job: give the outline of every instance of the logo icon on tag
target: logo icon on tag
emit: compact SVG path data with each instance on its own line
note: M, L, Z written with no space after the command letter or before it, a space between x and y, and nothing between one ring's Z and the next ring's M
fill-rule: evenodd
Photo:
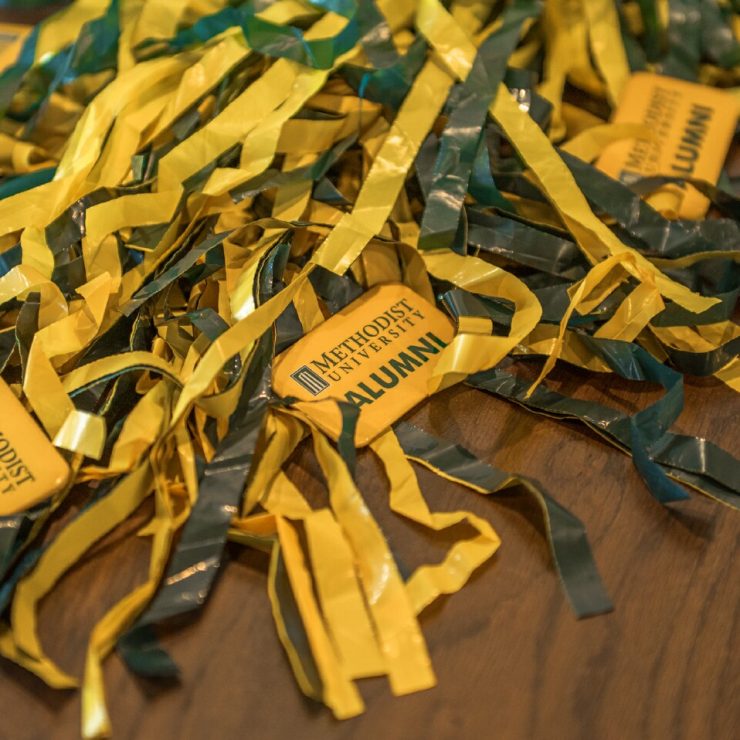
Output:
M290 377L314 396L318 395L324 390L328 388L329 384L316 373L307 366L305 364L296 371L290 374Z

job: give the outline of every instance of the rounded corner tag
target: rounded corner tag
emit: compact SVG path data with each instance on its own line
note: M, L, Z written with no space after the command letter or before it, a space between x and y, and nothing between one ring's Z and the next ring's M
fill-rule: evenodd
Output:
M0 516L12 515L26 510L59 492L69 481L70 469L67 463L23 406L6 383L0 378L0 407L2 411L0 418Z
M273 374L273 387L281 396L298 398L302 412L335 440L341 432L341 416L336 404L314 403L326 399L333 399L352 403L360 409L355 438L357 447L364 446L429 395L427 388L435 359L454 337L453 323L446 315L407 286L395 282L374 287L309 333L275 359Z
M738 113L738 103L731 94L711 87L649 72L641 72L633 75L626 84L619 104L612 119L613 123L642 123L657 135L652 139L627 139L616 141L607 146L597 162L598 168L627 186L645 177L660 176L705 180L716 185L734 135ZM649 202L666 216L675 218L700 219L706 214L711 201L690 185L683 182L663 186L648 198Z

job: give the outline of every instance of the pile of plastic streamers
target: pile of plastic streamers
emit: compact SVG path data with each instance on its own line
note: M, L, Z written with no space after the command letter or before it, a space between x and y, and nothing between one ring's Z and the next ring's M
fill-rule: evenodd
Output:
M737 3L718 0L550 0L546 1L430 0L80 0L32 30L15 63L0 75L0 370L4 381L68 461L72 474L64 489L29 509L4 517L0 528L1 608L0 652L57 689L79 685L46 655L37 633L38 603L94 544L153 499L148 579L108 611L90 634L83 684L83 735L92 738L109 734L101 664L116 646L132 672L171 677L178 669L156 640L156 625L203 606L229 541L270 552L268 591L278 632L301 689L343 719L364 710L355 679L386 674L396 695L421 690L436 682L417 615L438 596L456 592L500 544L491 525L468 512L432 513L423 499L411 460L484 495L522 485L545 514L549 544L565 593L578 617L610 610L581 522L532 481L494 469L451 440L442 440L401 421L370 442L388 474L391 509L435 531L467 521L477 533L455 543L441 563L423 565L406 581L354 482L356 407L339 400L343 433L334 441L272 384L273 358L376 284L402 283L451 317L456 334L433 361L428 393L463 382L539 413L580 421L632 458L651 494L664 504L689 497L685 485L734 508L740 504L739 461L709 442L668 431L682 408L684 374L716 377L740 391L740 329L731 321L740 287L740 206L726 170L716 182L668 177L619 182L592 165L606 144L651 133L633 124L608 123L625 83L639 69L731 89L740 82ZM542 384L556 361L665 388L662 398L633 414L559 395ZM314 509L285 472L285 463L302 440L309 439L326 480L327 504ZM690 221L663 212L650 200L659 187L696 188L712 202L708 219ZM86 496L86 507L51 533L71 489ZM539 361L538 382L523 381L512 365Z

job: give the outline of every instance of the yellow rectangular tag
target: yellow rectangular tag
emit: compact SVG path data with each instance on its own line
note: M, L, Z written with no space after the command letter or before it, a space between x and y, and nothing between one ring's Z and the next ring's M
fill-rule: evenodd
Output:
M0 378L0 517L26 510L61 490L68 481L70 471L66 462L22 405L7 384Z
M400 284L385 284L372 289L312 331L275 359L272 386L279 395L310 403L297 403L296 407L336 440L341 432L341 415L334 399L349 401L360 408L355 440L357 446L365 445L429 395L427 389L434 359L451 340L454 334L453 324L447 316L408 287Z
M653 140L627 139L615 142L606 147L597 164L601 170L627 184L646 176L663 175L701 179L716 184L734 134L738 113L738 103L735 97L723 91L665 76L642 72L633 75L625 86L622 98L613 117L614 123L644 123L655 136ZM663 187L647 200L666 216L693 219L703 218L709 206L709 200L690 185L669 185Z

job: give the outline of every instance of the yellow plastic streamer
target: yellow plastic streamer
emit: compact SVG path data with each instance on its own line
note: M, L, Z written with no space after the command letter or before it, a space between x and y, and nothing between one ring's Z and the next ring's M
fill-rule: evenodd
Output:
M414 610L417 615L440 595L455 593L465 584L474 570L491 557L500 545L500 540L488 522L467 511L432 513L424 500L414 471L393 432L389 430L370 445L382 462L390 483L390 506L397 513L434 531L440 531L464 522L470 524L478 533L476 537L454 543L441 564L420 566L410 577L406 586Z
M311 581L300 546L296 529L285 518L276 516L277 530L290 580L310 642L313 655L320 673L324 687L323 700L332 710L338 719L345 719L363 712L364 706L358 691L342 667L323 624L313 593Z
M611 103L616 104L620 100L621 92L630 75L630 71L620 29L620 24L615 4L609 0L581 0L583 9L588 26L590 46L595 62L604 78L608 95Z
M63 575L92 545L135 511L151 490L153 476L150 464L145 462L122 480L109 494L70 523L45 550L34 570L18 584L11 612L13 650L22 652L27 660L27 667L51 686L75 686L77 682L44 655L37 632L37 605Z
M320 465L328 482L331 506L337 519L353 549L361 575L366 597L378 634L393 692L400 695L432 687L435 681L424 639L414 613L414 609L383 535L364 502L344 462L325 436L312 428L314 448Z
M569 230L591 266L587 275L569 289L570 304L559 325L541 322L542 309L528 284L487 257L418 249L421 202L408 180L423 142L446 125L441 113L455 83L469 76L479 44L502 23L488 1L378 0L377 7L388 21L389 41L403 55L420 34L431 46L397 113L349 85L340 66L372 67L370 47L359 44L334 60L332 69L315 69L286 58L272 59L252 51L238 25L176 54L159 53L178 31L227 6L226 0L119 0L118 68L65 81L35 111L32 85L22 84L0 129L0 173L6 181L56 167L53 180L0 200L0 301L4 342L31 317L33 333L8 344L13 388L56 446L68 451L73 485L122 477L115 486L58 533L17 588L8 626L0 626L0 652L57 688L76 687L77 681L45 655L37 631L38 603L86 551L131 514L153 492L156 513L138 534L152 537L148 577L102 617L91 633L85 664L82 733L90 739L111 734L101 667L117 640L150 601L164 572L174 536L199 496L197 459L211 460L244 388L245 376L234 378L235 357L244 365L258 339L292 306L305 333L320 325L330 313L313 278L350 273L364 290L388 282L402 282L433 303L432 278L515 307L508 335L495 334L489 316L464 316L433 368L430 392L445 388L512 355L546 355L539 383L559 359L598 373L610 369L568 324L575 312L586 314L626 283L631 290L594 336L638 343L663 362L669 349L711 353L740 335L733 322L667 327L651 325L668 300L699 314L718 301L690 291L661 272L716 258L737 259L731 251L693 253L676 259L646 258L620 240L591 208L550 139L584 161L592 161L614 140L656 136L642 125L603 123L630 75L616 5L612 0L547 0L542 17L524 24L523 41L508 66L533 67L542 52L544 80L538 91L554 104L553 123L546 134L502 85L489 112L528 169L526 176L549 202L504 193L520 215L545 228ZM277 629L302 689L344 719L363 711L355 679L387 674L396 695L427 688L435 681L417 615L440 595L454 593L496 550L500 542L490 524L469 512L432 513L423 497L413 468L390 429L371 443L387 472L391 510L435 532L467 521L477 534L454 544L440 563L421 565L404 584L386 541L337 449L297 410L271 408L267 415L239 515L232 522L229 538L272 553L267 585ZM136 291L180 259L209 230L231 232L222 244L223 264L202 256L191 269L208 275L191 286L176 279L136 314L131 338L136 350L105 354L108 332L117 336ZM35 55L39 64L75 41L82 26L107 12L109 0L78 0L40 26ZM259 8L257 16L274 24L298 23L309 40L336 37L349 19L298 0L279 0ZM329 506L313 509L284 471L288 459L308 433L327 482ZM323 687L318 692L288 634L277 589L278 566L289 582ZM331 180L342 198L322 197L314 180L289 178L352 134L358 140L332 168ZM89 389L116 388L129 381L137 396L121 426L105 429L110 391L91 409ZM265 263L291 240L281 291L262 302ZM283 172L281 184L235 202L231 191L268 172ZM61 258L55 236L60 215L85 228L78 242ZM737 84L737 71L702 63L699 80L728 87ZM599 101L598 116L562 98L567 83ZM69 290L59 276L64 260L79 258L84 277ZM135 180L134 157L153 151L157 164L143 184ZM31 545L68 491L56 493L22 547ZM714 376L740 392L740 361L732 360ZM623 8L632 33L644 33L638 8ZM659 3L665 27L669 4ZM227 167L221 155L238 150Z
M312 568L312 573L326 626L343 667L350 679L384 674L385 666L372 626L356 569L354 556L341 528L329 509L313 511L299 491L285 473L280 471L275 477L262 503L266 510L278 516L301 521L305 530ZM272 414L267 427L273 431L272 448L280 451L281 460L286 459L302 435L293 416Z

